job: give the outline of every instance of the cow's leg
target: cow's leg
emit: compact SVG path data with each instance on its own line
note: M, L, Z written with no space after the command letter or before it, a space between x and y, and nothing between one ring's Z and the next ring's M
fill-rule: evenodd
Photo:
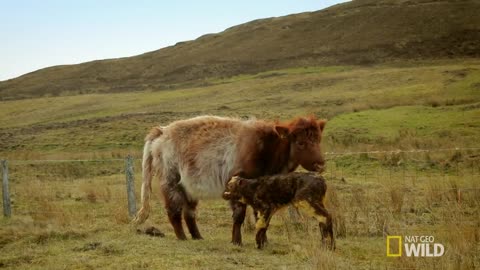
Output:
M184 208L183 211L184 218L187 225L189 231L193 239L203 239L198 229L196 222L196 208L198 204L198 200L187 200Z
M182 213L183 207L186 203L186 199L183 191L180 186L176 185L166 185L162 186L162 190L166 208L169 220L174 229L175 234L179 240L187 240L182 224Z
M272 211L270 209L266 209L258 212L258 218L256 224L256 238L257 248L261 250L264 246L266 242L267 238L266 234L270 221L272 215Z
M242 243L241 227L244 221L246 213L246 204L240 203L242 202L234 201L233 200L229 202L233 213L232 214L233 221L232 238L232 243L236 245L241 245Z

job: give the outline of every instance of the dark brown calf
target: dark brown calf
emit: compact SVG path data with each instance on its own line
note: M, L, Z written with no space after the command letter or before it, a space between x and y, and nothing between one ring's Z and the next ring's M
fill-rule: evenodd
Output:
M302 211L318 220L322 236L322 240L325 244L326 237L330 238L329 248L334 249L335 245L333 233L332 220L330 215L324 205L325 194L327 188L324 178L313 173L294 173L265 176L254 179L246 179L235 175L228 183L222 198L229 200L234 200L251 206L257 212L256 233L256 242L259 249L263 247L266 241L266 232L273 214L279 209L291 204Z

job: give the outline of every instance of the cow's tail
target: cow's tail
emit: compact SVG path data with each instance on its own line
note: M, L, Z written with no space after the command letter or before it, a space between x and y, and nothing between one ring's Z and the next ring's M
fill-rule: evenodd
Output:
M141 199L141 207L133 221L133 223L139 225L144 223L148 218L151 210L150 203L150 199L152 191L151 185L153 177L155 173L153 165L152 146L154 140L162 135L162 129L159 127L154 127L145 138L145 143L143 152L142 169L142 176Z

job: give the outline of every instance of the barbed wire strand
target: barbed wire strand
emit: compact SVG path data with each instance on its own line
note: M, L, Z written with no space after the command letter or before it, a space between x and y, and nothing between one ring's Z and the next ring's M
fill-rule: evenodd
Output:
M457 151L478 150L480 150L480 147L473 147L469 148L454 148L432 149L417 149L403 150L399 149L395 150L383 150L363 151L341 152L325 152L325 155L346 155L367 154L379 154L383 153L387 154L408 153L432 152L440 152Z
M461 151L474 150L480 150L480 147L471 147L467 148L454 148L432 149L415 149L403 150L399 149L395 150L383 150L363 151L341 152L325 152L325 155L343 156L347 155L370 154L385 154L408 153L435 152ZM107 159L44 159L46 160L39 159L31 160L27 160L5 159L11 162L19 164L23 163L46 162L99 162L118 161L122 161L126 159L120 158L109 158ZM134 158L134 160L141 160L141 158Z

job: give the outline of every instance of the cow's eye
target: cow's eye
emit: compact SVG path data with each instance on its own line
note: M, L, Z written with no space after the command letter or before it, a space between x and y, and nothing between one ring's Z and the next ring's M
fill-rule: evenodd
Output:
M306 144L302 141L297 141L297 145L300 147L306 146L304 145Z

